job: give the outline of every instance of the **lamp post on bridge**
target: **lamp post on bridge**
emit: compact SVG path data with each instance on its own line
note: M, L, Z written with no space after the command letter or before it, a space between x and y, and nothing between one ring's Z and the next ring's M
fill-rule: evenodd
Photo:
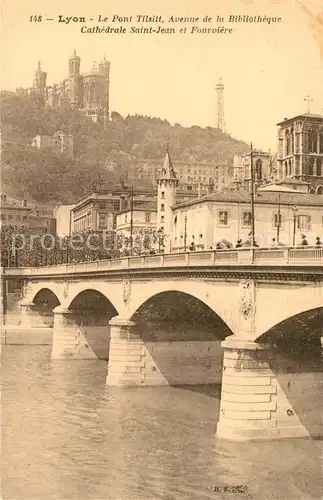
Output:
M185 214L184 221L184 252L186 252L187 248L187 217Z
M277 244L279 244L280 231L281 221L281 214L280 193L278 193L278 203L277 224L277 232L276 236Z
M253 146L251 142L250 145L250 169L251 191L251 246L252 252L251 259L253 263L254 261L254 256L255 236L255 201L254 197L255 179L254 175L253 154Z
M295 246L296 234L297 217L298 211L298 207L296 206L292 206L291 208L293 216L293 246Z

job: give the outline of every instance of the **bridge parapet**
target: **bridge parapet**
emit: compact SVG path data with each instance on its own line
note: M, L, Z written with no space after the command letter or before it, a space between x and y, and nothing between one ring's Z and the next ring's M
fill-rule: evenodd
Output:
M275 248L271 248L216 250L180 253L149 255L126 257L111 260L103 260L92 262L84 262L37 267L13 268L3 268L3 274L10 276L54 275L101 271L110 271L134 269L166 268L187 267L218 267L231 265L238 266L261 266L265 265L276 266L314 266L321 267L323 264L323 248L298 248L279 247Z

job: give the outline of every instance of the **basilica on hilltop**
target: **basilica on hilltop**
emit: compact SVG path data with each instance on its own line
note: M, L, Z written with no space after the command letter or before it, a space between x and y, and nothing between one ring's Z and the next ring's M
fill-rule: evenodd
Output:
M68 61L68 76L61 83L50 86L46 86L47 73L41 69L41 64L39 60L38 67L35 73L34 78L33 86L27 89L17 89L17 91L40 97L46 105L55 108L62 106L65 102L69 102L73 106L82 111L96 122L102 122L106 127L109 117L109 86L110 62L104 58L98 65L93 64L92 70L82 74L80 72L81 59L75 51Z

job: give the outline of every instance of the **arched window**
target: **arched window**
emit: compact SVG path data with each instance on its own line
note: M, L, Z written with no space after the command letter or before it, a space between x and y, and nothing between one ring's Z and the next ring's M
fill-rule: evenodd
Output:
M262 178L262 164L263 166L262 158L261 160L260 158L256 160L256 180L261 180Z
M288 176L291 177L292 175L292 164L290 159L288 162Z
M316 190L316 194L322 195L323 193L323 187L322 185L318 185L320 186L317 186Z
M311 127L308 132L308 151L311 153L316 153L317 151L317 150L318 130L314 127Z
M84 105L86 106L88 104L89 98L89 86L87 82L84 85Z
M291 149L290 154L294 154L294 128L292 127L290 132L291 144Z
M287 161L285 161L284 168L284 177L287 177L288 175L288 166Z
M286 155L287 157L290 153L291 145L291 139L289 130L286 130L285 137L285 141Z
M309 176L313 176L314 172L314 159L312 156L309 160L308 169L308 174Z
M319 137L320 137L320 153L323 154L323 129L321 129Z
M317 158L316 163L316 175L321 177L322 175L322 162L321 158Z
M90 105L94 104L95 100L95 82L91 82L90 85L90 92L89 103Z

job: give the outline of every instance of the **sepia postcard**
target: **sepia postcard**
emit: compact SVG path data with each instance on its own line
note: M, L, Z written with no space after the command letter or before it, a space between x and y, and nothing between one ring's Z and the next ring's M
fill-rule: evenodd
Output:
M318 0L161 0L92 0L3 0L1 6L1 198L0 205L1 263L1 499L8 500L323 500L323 2Z

